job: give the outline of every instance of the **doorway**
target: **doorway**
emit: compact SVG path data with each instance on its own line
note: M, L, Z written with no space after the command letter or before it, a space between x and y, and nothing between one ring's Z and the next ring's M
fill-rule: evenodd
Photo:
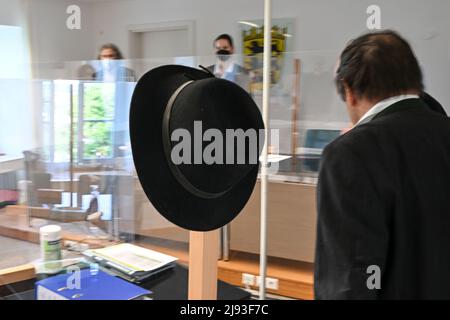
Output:
M164 22L130 26L129 28L130 38L130 57L135 61L134 65L137 75L140 76L149 70L160 65L179 63L181 61L185 64L192 60L195 53L194 46L194 21L175 21L173 22Z

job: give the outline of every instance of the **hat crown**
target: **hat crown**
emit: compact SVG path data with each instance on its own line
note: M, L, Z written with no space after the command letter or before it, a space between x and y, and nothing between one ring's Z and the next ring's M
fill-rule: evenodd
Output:
M213 78L208 72L184 66L174 65L164 65L151 70L139 79L134 91L130 111L130 135L135 167L144 191L154 207L167 219L178 226L194 231L207 231L219 228L227 224L241 212L252 193L257 179L258 165L246 163L242 164L237 163L227 164L226 157L223 164L216 163L206 164L204 155L213 139L204 139L210 128L214 128L223 135L223 130L240 128L244 130L248 128L256 130L265 128L258 108L248 93L237 85L225 80ZM189 158L191 162L187 164L182 163L176 164L177 159L172 159L172 154L183 142L179 139L171 139L178 129L187 132L191 141ZM200 144L200 152L195 152L195 128L201 123ZM194 155L200 156L201 164L195 164Z
M229 81L215 78L208 78L189 83L178 93L172 106L168 127L171 150L170 159L171 165L178 167L174 175L181 175L183 180L201 193L212 194L224 193L238 183L258 164L259 144L259 129L263 128L258 109L253 100L241 87Z

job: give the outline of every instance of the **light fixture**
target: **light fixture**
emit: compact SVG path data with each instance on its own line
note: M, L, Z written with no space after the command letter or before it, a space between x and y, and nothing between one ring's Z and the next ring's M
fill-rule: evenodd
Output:
M256 24L251 22L245 21L239 21L238 23L250 26L257 28L259 28L259 25Z

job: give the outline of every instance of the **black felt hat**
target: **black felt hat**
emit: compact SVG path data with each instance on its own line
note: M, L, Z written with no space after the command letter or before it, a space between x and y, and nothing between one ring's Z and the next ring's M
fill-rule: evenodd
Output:
M248 93L237 85L227 80L215 78L212 74L202 70L176 65L167 65L150 70L138 82L133 94L130 112L130 134L134 163L142 186L147 196L156 209L167 219L177 225L186 229L198 231L208 231L222 227L236 217L246 204L254 188L258 171L258 155L263 143L263 136L256 134L256 162L255 158L255 141L250 133L243 149L236 142L231 148L226 134L260 132L265 128L259 109ZM188 142L192 143L190 148L184 148ZM220 147L221 138L224 146ZM203 155L210 155L208 159Z

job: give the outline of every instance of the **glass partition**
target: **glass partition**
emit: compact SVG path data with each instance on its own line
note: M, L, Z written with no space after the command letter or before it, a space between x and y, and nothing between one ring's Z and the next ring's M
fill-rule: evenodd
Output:
M87 270L97 266L83 251L121 244L132 244L177 258L178 266L189 266L189 231L176 226L160 215L144 193L133 163L129 132L129 111L132 94L138 80L148 71L162 65L174 64L207 69L216 76L235 82L248 92L258 106L262 108L263 2L258 0L246 1L237 5L235 1L72 1L82 12L81 28L71 18L67 2L58 0L32 0L16 8L22 19L4 22L0 11L0 43L5 45L4 54L0 53L0 260L0 299L2 282L11 285L1 270L31 265L30 274L21 279L34 282L43 276L39 228L49 225L61 226L62 266L75 265ZM312 299L316 217L316 187L323 149L331 142L351 128L345 105L336 93L334 75L339 54L349 40L368 30L370 1L301 0L272 0L273 16L269 134L268 242L268 291L274 298ZM450 57L448 13L450 9L448 1L386 1L378 1L382 14L382 27L398 30L410 41L423 68L427 89L449 110ZM236 219L220 230L218 279L250 293L247 298L257 298L260 250L260 217L261 187L258 179L250 200ZM235 42L231 54L216 54L221 48L214 39L222 33L230 34ZM115 46L121 50L114 59L104 59ZM22 298L16 288L12 287L12 297Z
M19 228L25 228L35 236L34 251L39 248L37 239L40 227L47 225L60 225L65 239L62 245L72 246L83 243L85 250L93 244L110 245L127 242L175 256L184 264L188 264L189 232L174 225L160 215L145 195L134 168L130 144L128 117L131 99L136 82L89 80L84 70L90 70L94 76L102 66L99 61L71 61L57 71L64 79L21 80L22 85L28 87L33 98L29 103L36 116L28 121L37 129L34 137L39 147L23 150L14 183L18 197L15 205L4 208L3 216L15 215L23 223ZM269 199L279 202L278 196L291 197L296 193L288 188L292 185L307 189L305 198L301 200L309 220L304 228L311 233L314 226L310 216L314 211L311 203L319 168L321 151L348 126L345 109L334 92L332 77L337 52L325 51L308 52L284 52L277 60L277 76L271 88L270 130L269 150L271 159ZM259 261L259 230L260 186L258 181L253 195L241 214L231 223L220 230L219 270L231 269L236 262L245 262L257 268ZM262 57L258 54L250 57L236 54L229 57L243 68L234 74L232 79L249 93L261 109L262 93L257 69L252 69ZM215 56L193 56L172 58L122 61L122 65L139 77L152 68L169 64L181 64L195 68L214 65ZM291 259L295 263L312 263L311 235L303 248L269 250L269 255L282 264ZM303 218L288 216L287 220L295 229L289 230L279 239L280 234L269 234L269 241L277 241L282 246L292 238ZM270 215L275 217L275 210L282 210L281 215L288 214L286 206L295 211L300 209L299 204L291 206L286 201L283 208L271 208ZM255 282L247 287L254 295L258 286ZM69 77L81 69L84 77ZM233 285L247 286L239 281ZM271 226L280 222L272 221ZM1 80L5 84L10 80Z

